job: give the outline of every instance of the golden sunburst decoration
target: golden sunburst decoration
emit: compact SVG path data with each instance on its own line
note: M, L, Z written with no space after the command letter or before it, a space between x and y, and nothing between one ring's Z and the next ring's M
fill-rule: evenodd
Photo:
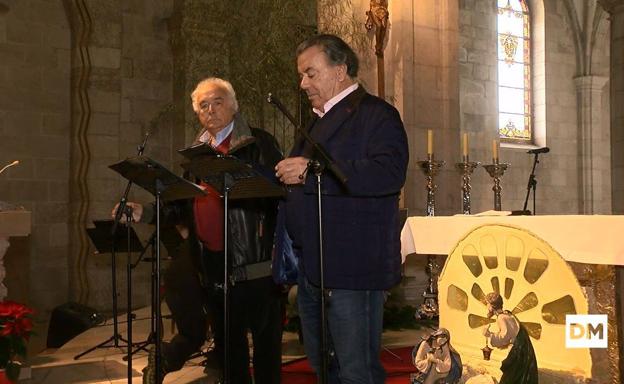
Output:
M488 292L498 292L503 298L503 308L510 311L522 324L529 334L533 344L540 368L559 370L573 369L590 377L592 361L588 350L565 348L565 318L567 314L587 314L588 302L574 274L563 258L546 243L529 232L518 228L501 225L484 225L473 230L462 239L448 257L439 279L440 326L449 329L453 335L454 345L468 365L479 366L485 364L482 357L483 327L491 325L494 332L497 327L494 318L488 318L485 297ZM496 376L501 362L509 351L496 349L492 352L492 370L487 372Z

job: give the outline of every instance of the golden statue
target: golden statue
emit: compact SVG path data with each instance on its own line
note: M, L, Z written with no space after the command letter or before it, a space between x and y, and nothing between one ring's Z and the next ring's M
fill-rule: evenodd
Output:
M383 57L383 44L387 28L389 15L388 8L388 0L370 0L370 10L366 12L367 18L365 25L366 29L370 31L375 27L375 38L376 36L375 52L378 57Z

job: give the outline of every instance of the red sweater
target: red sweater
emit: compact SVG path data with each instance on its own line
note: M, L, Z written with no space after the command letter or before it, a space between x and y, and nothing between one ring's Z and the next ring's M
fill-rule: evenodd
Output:
M202 181L200 185L205 188L207 195L194 198L194 216L197 236L210 251L223 251L224 245L224 209L223 202L219 193L212 187ZM220 152L224 154L228 153L231 137L231 133L224 141L215 148Z

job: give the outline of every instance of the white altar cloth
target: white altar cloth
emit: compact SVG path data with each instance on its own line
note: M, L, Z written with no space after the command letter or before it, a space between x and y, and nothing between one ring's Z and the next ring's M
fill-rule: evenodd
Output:
M595 264L624 265L624 215L555 215L533 216L483 216L458 215L454 216L440 216L434 217L420 216L408 217L401 234L402 247L401 251L403 259L410 254L426 255L431 254L448 255L459 241L472 230L483 225L492 224L508 225L529 231L546 241L567 261Z

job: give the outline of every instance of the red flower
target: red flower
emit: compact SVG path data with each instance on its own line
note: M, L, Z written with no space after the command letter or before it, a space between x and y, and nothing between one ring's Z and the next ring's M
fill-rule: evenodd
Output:
M0 302L0 320L1 322L3 317L21 318L29 314L35 313L34 311L22 304L7 300L7 301Z
M12 321L5 321L0 327L0 336L5 336L14 335L29 339L30 333L33 326L31 318L17 318Z
M24 358L26 354L26 341L29 339L33 326L31 315L35 312L26 306L12 301L4 301L0 303L0 369L5 369L10 378L15 379L19 376L20 358Z

